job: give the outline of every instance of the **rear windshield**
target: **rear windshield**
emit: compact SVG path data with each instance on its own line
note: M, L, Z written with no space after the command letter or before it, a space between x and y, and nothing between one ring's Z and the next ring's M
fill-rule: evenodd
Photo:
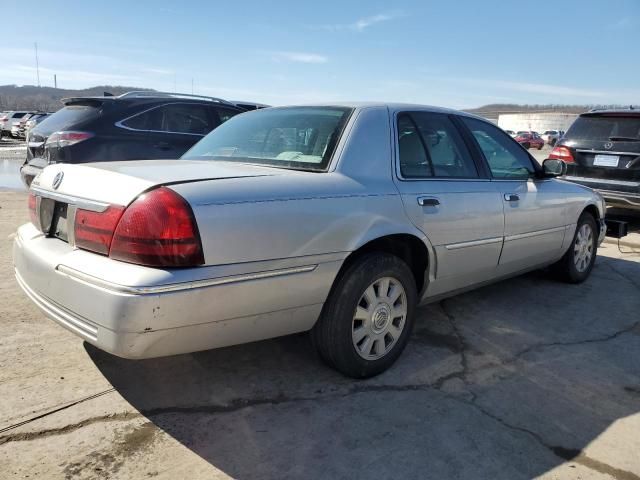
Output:
M287 108L263 109L245 113L232 118L210 133L187 152L181 158L202 160L229 161L267 165L286 168L321 171L326 169L341 133L352 109L337 107L289 107Z
M640 116L615 116L587 115L578 117L566 133L565 137L571 139L609 140L612 137L623 137L636 138L640 139Z
M99 116L101 109L91 105L72 105L65 107L48 117L38 125L37 129L39 133L47 134L71 128L75 128L75 125L90 120Z

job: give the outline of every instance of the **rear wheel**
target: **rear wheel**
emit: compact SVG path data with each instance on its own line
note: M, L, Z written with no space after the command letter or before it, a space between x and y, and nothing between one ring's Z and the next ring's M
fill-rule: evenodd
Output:
M393 364L405 348L413 326L417 293L414 278L408 266L398 257L383 253L365 255L355 260L338 279L323 309L321 317L311 332L313 342L324 361L345 375L356 378L367 378L383 372Z
M528 143L523 143L522 145L525 149L529 150L527 149L530 149L530 144Z
M565 281L571 283L580 283L587 279L593 268L597 253L597 226L594 218L589 212L583 212L578 221L575 234L571 245L561 260L554 265L553 269L560 278Z
M539 150L541 150L542 149L544 144L542 143L543 144L539 144L538 149Z

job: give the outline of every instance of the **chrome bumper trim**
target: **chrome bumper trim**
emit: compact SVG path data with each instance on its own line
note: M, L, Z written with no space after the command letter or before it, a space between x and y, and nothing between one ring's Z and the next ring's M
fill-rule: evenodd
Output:
M316 269L318 265L311 265L238 275L216 278L154 286L144 286L136 287L117 284L84 273L64 265L58 265L55 270L61 274L65 275L76 281L122 294L142 295L181 291L194 289L242 282L310 272Z

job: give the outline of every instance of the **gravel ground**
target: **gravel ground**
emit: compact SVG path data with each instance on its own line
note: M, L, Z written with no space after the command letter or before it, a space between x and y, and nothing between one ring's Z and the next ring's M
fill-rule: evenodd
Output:
M96 350L40 314L14 283L11 260L12 233L26 218L25 193L0 191L0 332L0 475L3 479L42 478L64 479L219 478L340 478L575 479L640 480L640 255L621 255L613 245L603 246L591 278L583 285L565 285L538 271L421 308L416 329L405 353L394 367L377 378L356 383L321 365L304 334L235 347L145 361L126 361Z

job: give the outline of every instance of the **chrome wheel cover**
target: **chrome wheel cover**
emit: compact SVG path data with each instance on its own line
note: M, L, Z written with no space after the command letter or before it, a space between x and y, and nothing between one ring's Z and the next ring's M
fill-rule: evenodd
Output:
M376 360L385 356L393 347L399 339L406 324L407 306L407 298L405 290L400 281L391 277L384 277L374 281L365 291L358 302L354 314L352 324L352 343L359 356L366 360Z
M593 230L590 224L585 223L581 226L576 235L574 246L574 263L578 272L582 273L587 270L591 262L594 253Z

